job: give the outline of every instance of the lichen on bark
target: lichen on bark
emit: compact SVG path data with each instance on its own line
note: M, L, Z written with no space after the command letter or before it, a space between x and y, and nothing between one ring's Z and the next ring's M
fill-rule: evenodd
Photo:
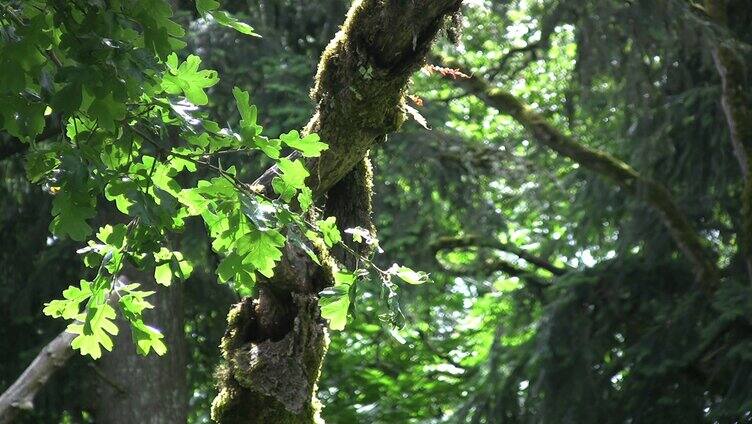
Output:
M254 324L259 322L260 300L248 298L233 307L228 318L228 330L222 342L222 351L225 361L217 375L222 381L219 395L215 399L212 406L212 419L221 422L264 423L268 422L291 423L308 423L318 421L319 407L314 393L324 354L328 345L328 336L319 316L316 296L292 294L292 298L297 311L292 323L292 327L279 341L272 338L261 340L253 340L258 331Z
M333 190L326 206L343 220L370 227L370 168L365 160L368 151L389 133L397 130L405 118L404 96L411 74L421 66L433 40L449 16L459 9L462 0L420 0L404 1L360 0L353 3L343 26L322 55L311 96L316 104L316 110L303 132L315 132L330 146L320 157L306 162L311 175L307 182L318 199ZM333 257L321 246L315 246L322 266L315 263L300 249L288 243L273 278L258 283L256 296L244 300L233 308L228 317L228 327L222 343L223 364L218 372L219 393L212 404L212 418L221 423L312 423L320 421L316 386L328 340L325 322L321 319L317 301L317 293L332 282ZM255 182L267 189L278 170L271 168ZM349 174L342 186L332 189Z
M353 170L332 187L327 194L326 205L324 211L324 216L334 216L339 227L343 230L350 228L359 227L369 232L372 237L376 237L376 229L372 221L373 173L370 159L367 155L363 160L356 165ZM340 247L332 248L332 253L336 259L352 270L357 264L357 258L350 254ZM355 243L352 247L359 255L367 257L371 254L372 246L365 243ZM344 242L351 245L354 239L348 234L343 234Z

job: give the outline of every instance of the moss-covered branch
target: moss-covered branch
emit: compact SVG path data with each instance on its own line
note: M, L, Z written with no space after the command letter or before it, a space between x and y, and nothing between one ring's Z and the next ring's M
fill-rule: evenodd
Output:
M342 216L354 213L356 222L367 221L370 210L370 195L370 169L364 159L371 148L400 126L404 119L404 97L411 74L420 67L435 37L449 16L458 11L462 0L420 0L404 1L361 0L354 2L341 29L323 53L311 95L317 107L304 132L316 132L330 146L321 157L306 164L311 173L307 183L318 197L324 196L350 173L355 184L336 188L327 204L327 210L344 211ZM258 282L259 292L257 296L245 299L231 311L222 345L223 365L218 376L220 393L213 402L212 418L221 423L308 423L320 422L316 385L327 344L326 327L318 311L317 293L331 282L331 257L325 249L320 249L321 266L315 265L301 249L288 244L271 280ZM272 167L255 182L269 189L270 183L278 171ZM348 196L355 189L366 192L354 199ZM335 205L331 202L359 202L364 204ZM361 172L351 173L359 162Z
M493 238L480 237L474 236L467 236L465 237L441 237L432 242L431 247L435 253L444 250L449 250L465 248L486 248L498 250L512 254L524 260L532 265L547 271L554 275L559 276L567 272L567 269L554 265L549 261L509 243L503 243Z
M398 129L405 120L404 96L409 78L422 64L438 31L445 26L447 18L458 11L462 0L427 0L393 1L361 0L353 4L341 29L322 54L311 95L317 109L305 128L305 132L316 132L329 147L320 158L309 161L308 166L312 173L309 183L317 197L323 195L361 161L371 147L383 140L385 135ZM271 168L255 182L268 188L277 170Z
M627 164L604 152L586 147L573 138L561 132L542 115L531 108L509 92L493 86L479 76L472 76L465 79L458 79L453 81L501 113L511 116L530 133L534 141L574 161L584 168L597 173L612 181L626 192L638 197L644 201L658 213L676 243L692 264L697 279L704 289L710 291L718 281L718 269L712 253L686 216L674 200L668 189L657 182L643 176ZM443 58L445 66L461 69L461 65L448 58Z

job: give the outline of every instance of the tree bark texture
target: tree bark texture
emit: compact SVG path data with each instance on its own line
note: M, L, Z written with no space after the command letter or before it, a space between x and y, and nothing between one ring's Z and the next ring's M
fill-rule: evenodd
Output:
M458 12L462 0L359 0L353 4L342 27L322 55L311 96L317 107L304 132L315 132L330 146L320 157L306 163L311 174L307 183L320 199L355 169L357 176L348 179L360 188L337 187L327 204L327 210L350 211L355 217L338 216L338 221L363 220L370 212L370 186L368 165L363 162L369 150L401 125L405 118L404 97L410 76L420 67L434 39L449 17ZM331 283L331 266L317 266L303 252L288 244L272 279L258 282L258 294L235 305L228 317L228 326L222 345L224 363L219 373L219 392L212 406L212 418L221 423L320 423L316 386L328 340L325 324L320 316L317 293ZM255 182L268 188L278 170L271 168ZM331 264L333 259L323 248L319 248L322 263ZM358 199L334 193L362 193ZM335 202L356 202L352 205L332 204Z
M121 331L115 339L113 351L103 355L101 359L93 364L96 377L94 392L96 399L93 412L96 422L112 424L153 423L186 423L188 414L187 355L184 333L183 300L182 288L178 282L168 287L158 287L150 273L128 269L126 275L133 282L140 283L144 289L157 291L149 299L155 308L144 312L145 321L163 332L168 350L164 357L152 353L145 357L137 355L127 322L119 315L116 323Z

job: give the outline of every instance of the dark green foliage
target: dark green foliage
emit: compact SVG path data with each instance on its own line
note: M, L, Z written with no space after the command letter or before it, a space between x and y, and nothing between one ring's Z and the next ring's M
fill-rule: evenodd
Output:
M396 305L391 287L377 280L340 276L340 283L322 295L334 328L348 321L344 332L334 332L322 373L319 394L323 416L332 423L370 422L569 423L638 422L745 422L752 410L752 292L739 250L741 177L720 105L721 88L708 46L731 37L747 65L747 80L752 81L752 7L744 0L728 1L729 28L710 25L702 13L683 0L477 1L463 11L466 16L459 50L445 43L439 49L540 112L562 133L573 136L586 147L599 149L627 162L641 174L667 186L681 211L715 252L722 279L711 295L695 290L695 276L658 216L643 201L532 141L517 124L435 73L418 73L408 91L423 100L424 107L409 99L433 128L432 132L408 121L403 131L378 144L370 153L374 165L374 217L383 254L375 264L386 270L396 261L429 273L434 283L414 287L401 282L400 308L385 316L384 303ZM191 1L174 20L187 23L188 49L208 68L219 70L220 82L207 88L207 110L222 125L242 133L244 115L257 104L258 124L272 137L303 127L313 108L309 96L316 64L348 6L344 1L307 2L295 0L227 1L222 6L251 24L264 38L250 40L232 29L201 20ZM3 351L2 383L7 385L40 345L60 329L58 324L40 317L43 304L82 275L70 241L56 240L47 247L46 234L54 202L39 189L32 189L23 176L57 187L58 179L76 189L67 192L94 200L94 189L83 183L81 162L60 152L54 143L36 143L24 169L16 159L0 159L1 239L12 240L10 249L0 256L0 310L7 311L12 321L2 327L3 339L36 334ZM238 299L228 288L209 285L220 266L220 279L251 280L243 265L214 253L201 221L186 219L180 249L197 270L187 282L186 335L192 348L189 376L194 389L192 421L206 423L228 305ZM83 72L58 72L51 92L28 77L47 62L21 42L1 57L0 104L26 112L30 118L7 124L8 116L0 114L0 123L10 135L29 137L51 127L33 95L10 99L7 92L31 85L55 111L93 113L106 127L116 126L124 112L115 100L128 98L138 83L122 85L95 61ZM446 235L513 245L566 270L565 276L557 277L510 253L485 245L439 250L431 242ZM71 383L58 382L40 399L37 418L52 422L62 410L79 411L89 407L70 400ZM234 165L242 178L253 176L276 160L267 153L284 146L267 145L249 155L222 157L223 167ZM85 202L76 209L56 208L59 232L79 238L88 230L79 218L95 210ZM91 57L124 58L86 37L73 51L87 64ZM93 136L81 145L95 150L107 146L113 164L130 137L111 143ZM150 55L167 60L174 39L151 33ZM298 166L276 184L281 196L292 199ZM237 112L233 86L243 87L249 93L248 110ZM208 171L172 178L183 187L193 187ZM141 213L160 225L166 218L146 206ZM82 88L105 95L88 105ZM337 239L322 216L322 236ZM178 92L203 104L201 92ZM156 150L143 143L142 153L158 158ZM49 172L64 160L65 175ZM386 322L405 322L397 333ZM111 193L127 198L128 186ZM149 172L142 160L133 171ZM265 214L250 214L258 225Z

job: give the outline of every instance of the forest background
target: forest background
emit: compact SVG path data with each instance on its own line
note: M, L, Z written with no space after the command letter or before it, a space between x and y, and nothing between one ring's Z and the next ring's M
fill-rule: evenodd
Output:
M373 168L373 221L381 250L373 259L376 269L389 269L394 262L429 274L431 282L409 285L409 278L389 288L378 278L360 278L347 297L345 330L333 330L318 386L322 418L331 423L459 422L463 423L746 422L752 418L752 187L748 173L752 140L752 24L752 3L746 0L713 1L655 0L479 0L463 2L460 14L447 14L435 44L404 92L407 120L399 131L376 143L369 153ZM171 422L210 422L228 310L246 294L239 285L215 283L222 257L215 252L203 223L188 220L183 231L171 238L192 270L188 278L157 289L155 309L144 312L145 320L163 331L168 353L138 357L124 326L114 348L97 360L76 354L46 384L16 422L146 422L160 410L169 414ZM251 37L208 16L191 1L172 1L173 20L186 29L180 63L191 54L201 57L201 68L217 70L219 81L206 88L209 101L200 107L224 127L240 128L235 87L247 90L258 109L258 122L271 139L306 126L317 101L309 97L321 54L340 28L351 4L338 0L226 0L220 5L263 37ZM64 321L44 315L45 305L88 272L76 252L85 244L72 237L50 235L57 193L54 178L29 182L32 150L5 113L0 139L0 302L0 389L11 385L45 344L66 328ZM273 162L261 154L227 156L223 166L236 165L238 174L255 178ZM10 71L11 21L18 2L2 1L0 15L4 67ZM94 228L112 221L116 209L103 207L91 221ZM6 97L13 83L11 72L1 71L0 88ZM132 271L144 285L157 287L151 271ZM409 31L398 26L379 31Z

